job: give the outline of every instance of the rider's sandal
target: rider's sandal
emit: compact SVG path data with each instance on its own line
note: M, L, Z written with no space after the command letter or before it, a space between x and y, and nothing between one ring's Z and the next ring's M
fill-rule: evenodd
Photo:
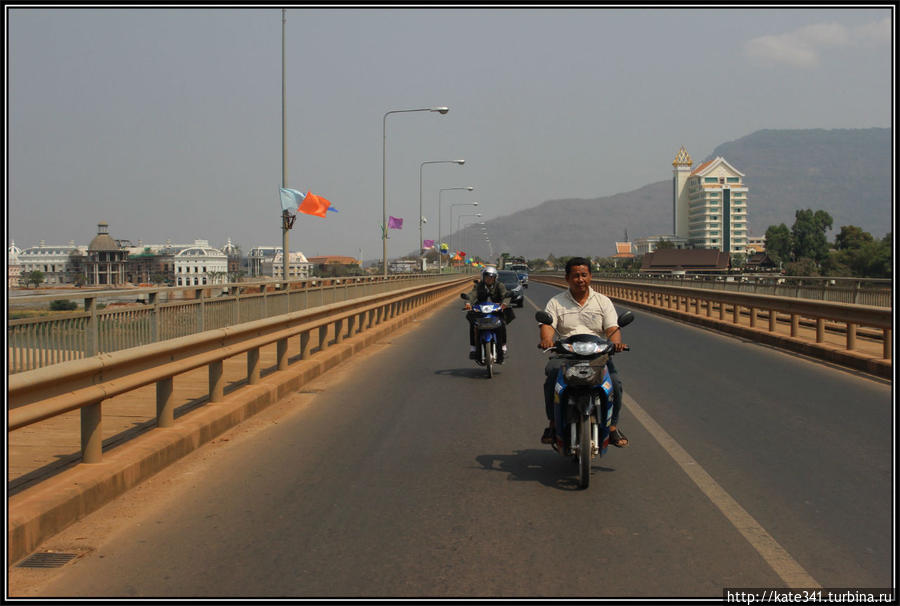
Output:
M555 440L555 430L551 427L547 427L544 431L543 436L542 434L541 442L545 444L553 444Z
M627 437L619 428L610 432L609 437L609 444L619 448L623 448L628 446L629 441Z

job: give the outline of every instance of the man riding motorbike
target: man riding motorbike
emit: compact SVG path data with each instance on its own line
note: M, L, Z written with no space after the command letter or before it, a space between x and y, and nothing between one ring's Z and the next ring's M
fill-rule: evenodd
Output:
M545 349L553 347L555 336L554 327L561 339L575 334L592 333L605 338L614 344L616 352L623 351L626 346L622 341L618 325L618 316L611 300L591 288L591 278L590 261L581 257L574 257L567 262L565 269L568 289L550 299L544 310L553 318L553 325L540 324L540 348ZM548 444L553 442L555 433L553 411L554 387L558 370L563 362L561 358L551 358L545 368L546 379L544 385L545 410L549 423L542 436L541 441ZM628 446L628 439L617 426L622 400L622 386L611 358L607 364L613 386L614 396L609 443L620 448Z
M477 315L472 311L472 304L490 301L500 304L503 311L503 323L497 330L497 337L502 350L503 362L508 358L506 339L506 324L512 320L512 311L508 306L511 300L511 294L506 288L503 283L498 280L498 272L495 267L489 266L484 268L481 279L469 294L465 309L469 310L466 315L470 325L470 349L469 358L474 360L478 358L475 322Z

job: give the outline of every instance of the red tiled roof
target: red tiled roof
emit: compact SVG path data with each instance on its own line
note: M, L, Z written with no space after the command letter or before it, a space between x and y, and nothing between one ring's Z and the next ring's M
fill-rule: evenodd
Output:
M315 264L359 264L358 260L354 258L346 256L339 256L334 255L330 256L307 257L309 262Z
M706 162L700 165L690 173L692 176L699 173L700 172L706 168L716 160L714 159Z

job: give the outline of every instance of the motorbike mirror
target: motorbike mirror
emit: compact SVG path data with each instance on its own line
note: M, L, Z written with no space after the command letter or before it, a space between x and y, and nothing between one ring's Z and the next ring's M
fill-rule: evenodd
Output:
M626 326L631 323L635 319L633 314L630 310L624 312L618 316L618 325L620 328Z
M462 299L467 300L469 299L469 297L467 293L461 293L460 296Z
M542 324L550 325L554 324L552 318L546 311L541 310L536 312L535 317L536 321Z

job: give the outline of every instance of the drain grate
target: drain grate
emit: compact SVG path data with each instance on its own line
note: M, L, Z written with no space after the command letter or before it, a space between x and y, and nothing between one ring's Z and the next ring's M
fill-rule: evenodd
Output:
M77 554L69 553L57 553L45 552L43 553L36 553L31 556L18 565L19 567L40 568L59 568L78 556Z

